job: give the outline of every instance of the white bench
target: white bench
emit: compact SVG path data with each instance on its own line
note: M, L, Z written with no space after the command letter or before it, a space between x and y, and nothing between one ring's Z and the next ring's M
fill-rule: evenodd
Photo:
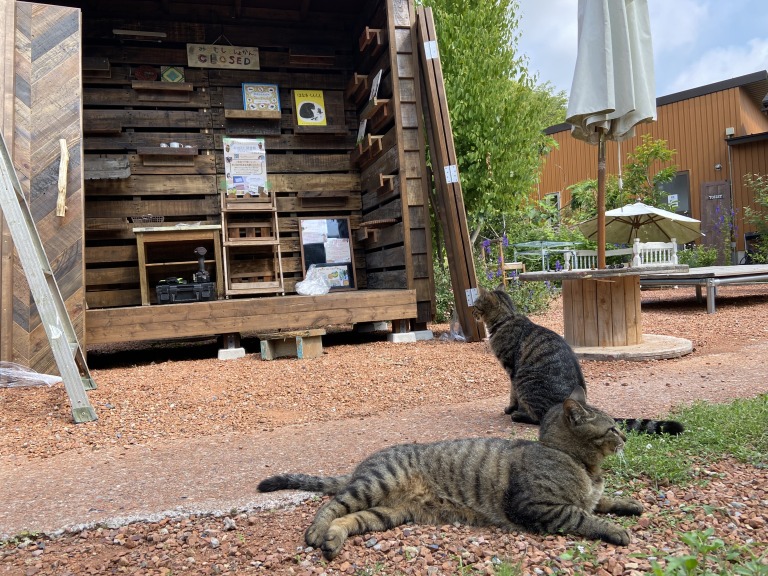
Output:
M672 238L671 242L641 242L636 238L631 248L606 250L606 257L613 256L632 256L630 267L651 267L655 265L677 265L678 263L676 239ZM574 250L570 253L566 253L566 265L565 270L585 270L597 268L597 250Z

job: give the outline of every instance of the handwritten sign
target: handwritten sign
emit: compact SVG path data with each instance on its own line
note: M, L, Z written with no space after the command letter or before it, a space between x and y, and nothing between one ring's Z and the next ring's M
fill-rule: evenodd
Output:
M187 44L188 67L209 68L241 69L260 70L258 48L213 44Z

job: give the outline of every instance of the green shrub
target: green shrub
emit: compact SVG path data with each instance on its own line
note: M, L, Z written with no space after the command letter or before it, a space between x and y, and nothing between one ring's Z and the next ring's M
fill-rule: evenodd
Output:
M545 311L548 307L553 298L557 297L560 292L559 282L535 282L513 279L508 281L507 291L520 311L526 314L532 314ZM440 323L449 322L455 305L449 270L447 264L442 267L436 267L434 271L436 294L436 312L435 321ZM482 255L476 255L475 264L478 285L488 290L492 290L503 286L502 274L498 255L493 252L486 252L487 246L484 246Z
M687 265L692 268L710 266L714 265L717 260L718 256L717 248L700 245L695 245L691 248L678 251L678 263Z

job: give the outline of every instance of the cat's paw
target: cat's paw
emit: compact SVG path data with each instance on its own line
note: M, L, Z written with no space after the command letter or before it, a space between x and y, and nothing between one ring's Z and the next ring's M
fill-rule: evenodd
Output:
M628 499L623 499L615 500L612 507L611 512L615 514L628 516L633 515L640 515L644 510L643 504L636 500L627 498Z
M320 525L317 523L312 523L305 532L305 541L307 545L316 548L321 548L325 540L328 527L324 525Z
M326 533L325 538L321 546L324 556L327 560L331 560L339 554L347 537L347 533L344 529L332 524Z
M625 546L629 544L631 539L629 531L616 525L610 525L600 534L600 538L605 541L614 545Z
M533 418L526 412L518 410L511 413L511 419L513 422L531 424L538 425L539 421Z
M504 412L504 414L508 415L513 413L516 409L516 406L508 405L510 406L505 407Z

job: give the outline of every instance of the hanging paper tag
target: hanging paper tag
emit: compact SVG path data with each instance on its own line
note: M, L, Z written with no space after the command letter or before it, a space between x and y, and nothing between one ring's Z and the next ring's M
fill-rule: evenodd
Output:
M449 165L444 168L446 183L451 184L449 183L454 183L458 182L458 170L456 165Z
M427 60L438 59L438 50L436 41L429 41L425 42L424 41L425 57Z
M475 302L478 297L478 289L476 288L465 289L467 304L469 307L474 306Z

